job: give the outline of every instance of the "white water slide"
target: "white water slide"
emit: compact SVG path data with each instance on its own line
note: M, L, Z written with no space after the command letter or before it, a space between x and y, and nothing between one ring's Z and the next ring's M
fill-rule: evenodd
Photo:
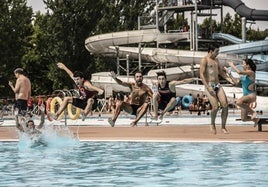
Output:
M160 31L156 29L150 29L146 30L139 30L118 32L103 34L92 36L86 39L85 44L86 48L90 53L106 55L115 55L117 54L121 57L126 57L128 54L130 58L137 59L139 58L139 51L141 54L141 59L144 60L157 63L176 63L179 65L186 65L199 64L201 59L208 53L205 51L198 51L180 50L161 48L142 48L140 51L138 47L127 47L126 45L155 42L162 43L172 43L180 41L189 39L189 32L169 33L160 33ZM240 62L242 61L237 55L227 54L220 54L218 57L221 63L225 63L229 61Z

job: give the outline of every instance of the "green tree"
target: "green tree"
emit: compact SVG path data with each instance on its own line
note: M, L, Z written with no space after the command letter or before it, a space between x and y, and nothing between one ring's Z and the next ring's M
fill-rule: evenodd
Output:
M63 62L72 70L80 70L85 73L89 73L93 72L92 69L95 69L93 61L94 59L87 51L84 44L85 40L95 28L98 21L100 7L100 1L86 0L49 0L44 1L48 9L47 15L36 15L36 18L34 26L35 31L31 41L31 48L25 58L25 63L31 67L33 63L37 66L31 70L33 71L42 70L42 76L35 75L36 81L33 85L35 93L44 93L51 92L56 89L62 89L66 87L70 87L72 85L72 81L67 77L66 73L56 67L56 63L59 61Z
M216 20L215 20L210 17L209 18L205 18L203 21L203 22L200 26L199 35L200 35L204 38L211 38L212 33L213 33L218 31L220 27L217 23Z
M223 23L223 31L221 32L226 33L227 33L235 36L241 38L241 29L242 31L241 22L241 17L237 14L234 15L234 20L232 17L229 13L227 13L224 18Z
M14 96L14 94L8 85L8 80L14 80L14 76L13 72L15 68L20 67L25 68L22 63L22 59L28 47L30 38L33 32L32 23L31 25L32 19L32 9L26 5L26 0L1 0L0 7L0 48L1 64L0 69L1 73L0 86L5 89L0 90L1 97L8 96Z

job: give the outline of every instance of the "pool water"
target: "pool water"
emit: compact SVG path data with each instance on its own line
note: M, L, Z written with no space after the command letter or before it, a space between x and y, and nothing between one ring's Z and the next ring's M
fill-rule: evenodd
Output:
M251 143L204 143L154 142L81 142L70 139L62 139L58 138L57 142L28 147L20 142L0 142L0 186L89 186L120 186L124 187L143 186L153 187L194 186L242 186L267 186L268 182L268 144L262 143L257 144Z

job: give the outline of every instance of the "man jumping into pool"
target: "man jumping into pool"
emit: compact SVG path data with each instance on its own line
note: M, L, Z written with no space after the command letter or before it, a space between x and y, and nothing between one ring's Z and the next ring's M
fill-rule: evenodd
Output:
M176 85L188 83L196 79L197 78L190 78L179 81L167 81L167 79L165 71L159 71L161 72L157 72L157 84L156 82L157 89L153 94L153 101L154 114L153 118L154 120L158 120L158 110L161 109L162 111L159 116L159 120L162 121L163 117L167 111L168 112L174 110L176 105L178 104L176 98L176 92L175 87Z
M86 80L82 72L77 71L73 73L73 72L66 67L63 63L57 63L57 66L61 69L65 70L68 75L73 79L76 85L79 92L80 97L79 98L71 96L64 97L64 99L59 109L55 114L51 113L48 114L54 119L57 120L60 115L66 108L68 104L69 103L70 103L75 106L84 110L82 114L82 121L84 121L89 112L93 110L97 107L97 100L96 95L102 95L104 91L101 89L91 84L90 81Z
M45 108L46 107L42 106L40 108L40 122L38 126L36 126L34 122L31 118L32 117L31 114L27 114L24 116L15 115L16 126L18 130L27 134L31 139L40 137L41 133L40 129L42 129L44 125L45 119Z
M132 127L137 126L137 123L146 112L148 108L149 104L148 105L149 100L148 97L152 98L153 94L152 90L147 85L142 82L143 81L143 77L142 72L138 71L134 74L134 78L135 82L129 83L131 82L124 82L117 78L115 73L111 71L111 77L119 84L130 88L131 92L129 101L117 101L115 110L112 118L108 118L108 121L112 127L114 127L116 119L117 119L121 111L122 110L127 111L126 112L131 114L136 115L136 117L134 121L130 124Z
M211 129L212 133L216 134L216 130L215 121L218 110L221 105L222 109L221 118L222 122L221 127L221 131L226 134L228 132L226 128L226 124L228 113L228 105L227 98L223 89L219 82L219 75L225 79L232 84L234 84L234 83L231 78L228 77L225 72L223 67L220 64L218 59L216 58L219 53L219 49L217 48L209 48L208 50L208 54L201 60L200 65L200 77L205 87L205 90L209 100L212 107L211 114Z

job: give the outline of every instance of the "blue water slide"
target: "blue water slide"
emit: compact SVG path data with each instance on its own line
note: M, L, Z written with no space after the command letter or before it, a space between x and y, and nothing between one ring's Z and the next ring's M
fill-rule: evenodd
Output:
M239 44L242 43L242 39L241 39L230 34L222 33L213 33L212 35L212 39L223 39L235 44Z
M252 42L237 44L233 45L220 47L220 53L237 54L244 54L259 53L263 52L268 51L268 40L263 40L259 41Z

